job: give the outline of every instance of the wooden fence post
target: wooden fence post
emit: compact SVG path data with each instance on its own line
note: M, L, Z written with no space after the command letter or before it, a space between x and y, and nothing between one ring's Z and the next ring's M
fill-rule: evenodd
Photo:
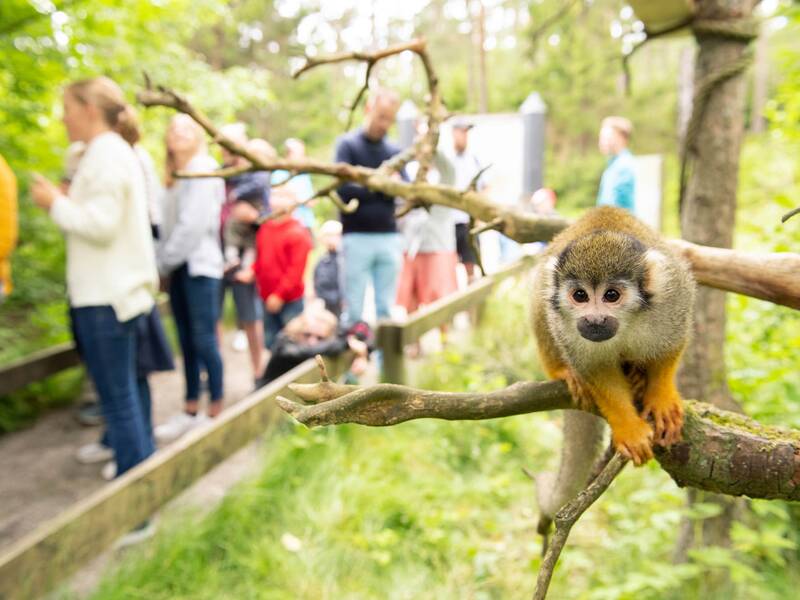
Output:
M378 328L377 339L378 348L383 352L383 365L381 377L382 381L389 383L403 384L406 383L406 372L405 357L403 349L403 326L392 322L386 322L380 324Z

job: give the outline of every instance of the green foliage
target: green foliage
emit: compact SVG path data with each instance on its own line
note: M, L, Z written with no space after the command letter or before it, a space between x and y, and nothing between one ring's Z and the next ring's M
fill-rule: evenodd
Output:
M800 390L797 379L797 357L790 349L800 347L800 312L743 296L729 295L726 355L731 390L751 416L766 423L800 427ZM800 198L800 141L790 141L784 136L772 133L759 137L751 138L743 148L735 246L744 250L767 252L797 251L800 240L800 226L795 218L782 225L779 218Z

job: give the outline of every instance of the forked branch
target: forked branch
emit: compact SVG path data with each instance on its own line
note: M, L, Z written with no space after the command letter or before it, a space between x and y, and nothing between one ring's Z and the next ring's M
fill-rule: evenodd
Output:
M553 573L559 557L573 526L587 509L604 493L614 479L629 461L617 452L607 463L598 476L575 498L560 509L555 516L555 530L550 540L537 576L537 583L533 596L533 600L544 600L546 596Z
M655 455L660 464L678 484L730 495L789 500L800 500L800 432L764 426L744 416L721 410L703 402L687 401L681 442L667 448L655 447ZM372 426L388 426L419 418L435 418L451 420L468 420L487 419L575 407L564 382L555 381L546 383L520 382L501 390L485 393L462 393L427 391L389 383L365 388L325 383L290 387L305 404L280 397L276 400L281 408L309 427L347 423L357 423Z
M337 183L352 182L389 196L407 198L413 208L414 203L437 204L465 211L477 221L488 223L502 223L502 233L521 243L549 240L568 225L569 221L560 217L539 216L508 206L502 206L493 202L486 195L474 190L458 190L451 186L432 184L422 181L407 182L393 176L389 169L374 169L342 163L330 163L312 159L297 160L267 159L251 154L247 149L220 134L218 129L209 119L182 96L167 88L148 86L137 95L144 106L164 106L187 114L197 121L214 140L234 154L241 156L251 163L251 170L286 170L292 173L311 173L333 177ZM699 283L722 290L743 294L794 308L800 309L800 258L797 253L753 253L698 245L680 240L669 240L671 244L690 262L696 279ZM399 162L390 162L386 166L396 167Z

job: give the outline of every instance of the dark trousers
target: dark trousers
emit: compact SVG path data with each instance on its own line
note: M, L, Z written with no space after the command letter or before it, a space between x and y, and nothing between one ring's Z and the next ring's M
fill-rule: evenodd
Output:
M211 402L221 401L223 397L223 366L218 344L216 330L221 280L202 276L191 277L185 264L171 275L169 290L171 308L177 330L182 351L186 384L186 401L193 401L199 399L200 385L200 371L202 366L207 371Z
M107 426L107 442L114 452L118 476L149 456L154 450L151 433L145 419L137 385L135 365L136 349L135 330L137 318L124 322L119 322L111 306L71 308L71 313L76 339L81 350L81 354L99 395L101 408Z
M286 302L280 311L276 313L271 313L265 308L263 312L265 345L267 349L271 349L278 334L290 320L302 313L304 309L304 301L302 297L294 301Z
M142 415L144 421L146 433L155 448L155 443L152 437L152 403L151 394L147 377L139 375L136 380L137 389ZM104 431L100 441L101 444L107 447L111 447L108 429L107 427Z

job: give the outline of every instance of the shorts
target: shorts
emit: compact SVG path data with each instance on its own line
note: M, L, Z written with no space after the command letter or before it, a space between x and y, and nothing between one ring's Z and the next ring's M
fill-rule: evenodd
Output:
M222 313L222 308L224 304L225 294L228 289L232 290L237 319L241 323L249 323L261 321L263 317L263 304L258 294L254 283L247 284L229 280L225 278L221 287L220 302L220 316Z
M434 253L419 253L413 258L404 257L402 269L398 285L397 303L403 306L409 314L415 311L421 305L429 304L441 298L457 291L456 267L457 259L455 252L436 252Z
M455 223L456 246L459 262L466 264L477 264L478 262L477 257L469 242L469 223Z

